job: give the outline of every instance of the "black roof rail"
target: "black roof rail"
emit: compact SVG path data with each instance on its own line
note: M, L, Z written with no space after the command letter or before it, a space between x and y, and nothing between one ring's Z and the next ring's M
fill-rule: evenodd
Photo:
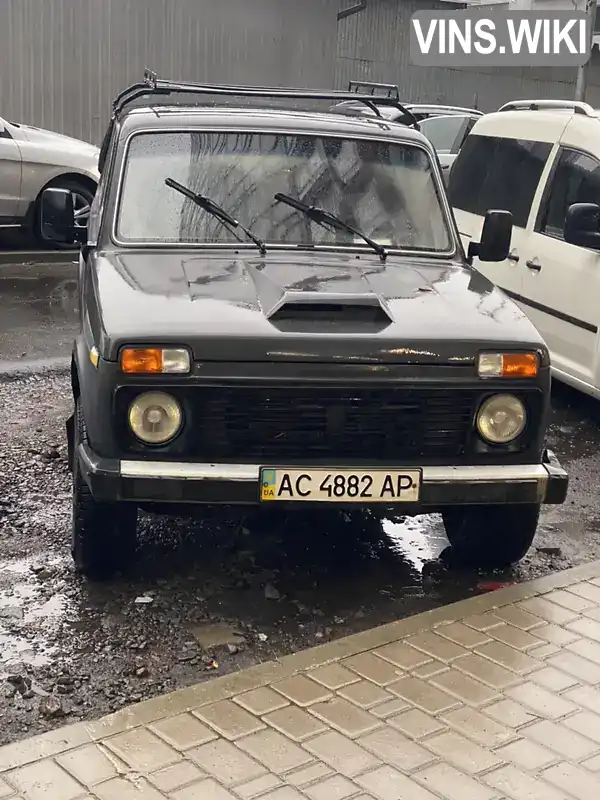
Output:
M499 108L499 112L515 110L530 110L534 111L541 110L571 110L576 114L580 114L592 117L598 116L594 108L585 102L566 100L542 100L524 100L512 101L503 105Z
M99 159L99 171L103 170L115 122L129 104L142 97L150 97L158 95L167 96L174 94L192 94L217 97L233 96L281 99L347 101L362 102L372 110L377 117L382 117L377 105L395 107L404 114L408 124L418 130L417 120L408 109L401 105L396 97L389 96L379 97L376 105L372 95L363 95L356 92L326 91L280 87L248 86L206 83L180 82L159 79L156 72L145 69L143 81L130 86L118 94L112 105L112 116L102 144Z
M349 81L348 91L358 93L359 89L371 89L370 95L374 95L376 90L380 90L387 93L382 97L394 97L398 102L400 99L399 87L397 85L371 82L367 81Z
M249 86L226 84L181 82L159 79L156 73L146 69L143 82L134 84L120 93L113 103L113 115L118 117L130 103L139 98L145 96L180 94L193 94L209 96L236 96L266 98L319 100L338 101L350 100L363 103L372 109L377 116L381 116L377 106L389 106L398 108L410 117L410 112L401 105L396 98L391 96L378 98L376 105L372 96L335 90L329 91L282 87Z

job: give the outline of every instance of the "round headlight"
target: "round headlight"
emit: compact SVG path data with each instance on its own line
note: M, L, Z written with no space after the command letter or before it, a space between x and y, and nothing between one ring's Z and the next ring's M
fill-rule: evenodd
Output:
M524 430L527 419L525 407L519 399L510 395L496 395L487 399L481 406L477 415L477 428L482 438L493 444L506 444L516 439Z
M164 444L174 438L181 428L183 417L180 405L172 396L161 392L150 392L139 395L130 405L128 415L129 426L137 438L148 444Z

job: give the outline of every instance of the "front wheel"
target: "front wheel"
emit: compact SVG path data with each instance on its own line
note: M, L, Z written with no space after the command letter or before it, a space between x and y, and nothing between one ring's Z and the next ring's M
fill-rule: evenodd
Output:
M540 507L536 504L515 504L502 506L471 506L450 508L443 512L443 519L448 539L452 547L452 562L467 567L485 569L504 569L517 563L525 556L532 544L537 529Z
M79 400L75 407L74 432L72 541L71 550L76 569L80 574L93 580L103 580L128 567L133 560L135 554L137 535L137 506L129 503L101 502L95 500L81 472L78 455L78 444L87 440L87 434Z

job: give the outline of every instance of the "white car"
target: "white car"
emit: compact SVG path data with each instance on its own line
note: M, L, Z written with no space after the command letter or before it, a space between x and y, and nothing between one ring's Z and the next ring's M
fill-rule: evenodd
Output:
M518 304L529 317L545 340L550 350L554 377L588 394L600 399L600 113L583 102L541 100L512 102L478 120L466 140L450 174L449 193L465 249L479 237L485 212L490 208L509 210L513 216L512 248L507 261L487 265L475 259L474 265Z
M47 238L41 225L39 213L39 199L43 190L50 187L67 189L72 193L76 214L76 224L86 226L90 208L99 179L98 164L99 149L93 145L66 136L30 126L7 121L0 117L0 235L3 229L24 228L32 233L39 244L49 246L60 246Z
M444 178L447 184L450 171L468 135L477 121L482 116L481 112L471 111L457 111L450 114L435 115L422 119L418 124L421 131L429 140L435 149L439 159Z

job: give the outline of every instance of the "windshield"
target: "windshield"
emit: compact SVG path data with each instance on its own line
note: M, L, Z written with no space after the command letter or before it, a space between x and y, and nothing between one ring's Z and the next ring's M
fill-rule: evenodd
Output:
M451 115L447 116L429 117L418 124L421 131L429 140L437 151L442 151L451 152L458 136L465 124L465 115Z
M327 229L297 209L276 201L275 194L283 193L308 205L319 207L386 247L444 252L454 249L447 219L439 197L428 153L415 145L302 135L276 135L257 133L169 132L138 134L130 141L120 197L116 230L118 241L129 243L240 244L233 233L189 198L165 185L169 178L208 198L248 228L265 243L295 246L367 246L363 239L343 229Z

